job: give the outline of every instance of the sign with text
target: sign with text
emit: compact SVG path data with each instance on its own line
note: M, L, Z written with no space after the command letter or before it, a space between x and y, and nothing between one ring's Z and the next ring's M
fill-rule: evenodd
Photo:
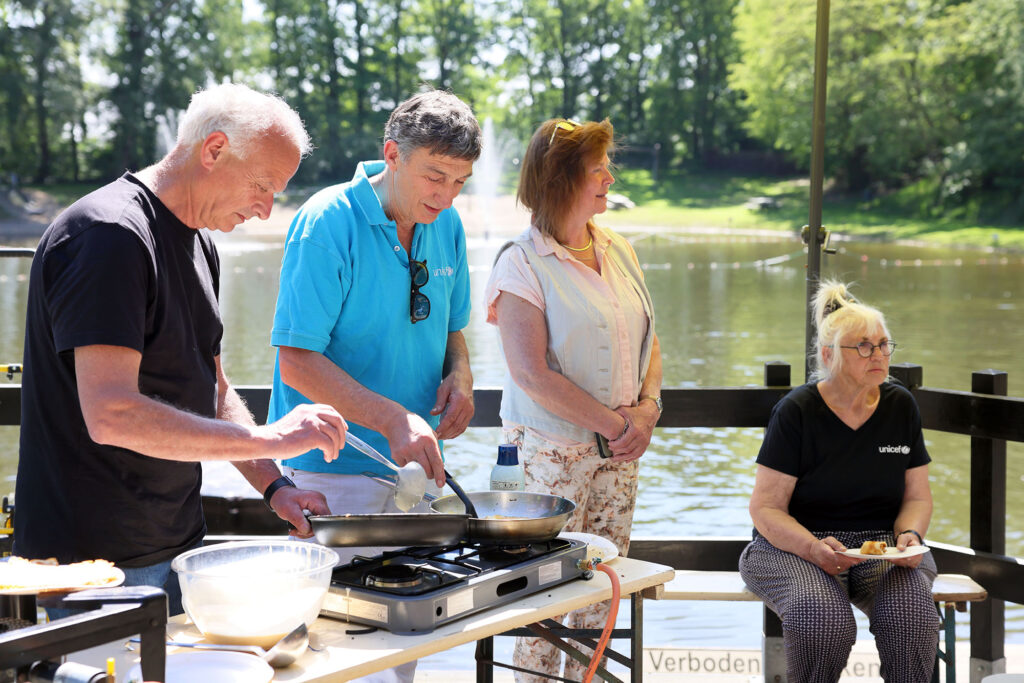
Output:
M643 666L644 674L687 674L747 676L757 676L762 674L762 652L758 649L678 648L649 647L644 650ZM880 678L879 661L876 651L853 651L850 656L842 678Z

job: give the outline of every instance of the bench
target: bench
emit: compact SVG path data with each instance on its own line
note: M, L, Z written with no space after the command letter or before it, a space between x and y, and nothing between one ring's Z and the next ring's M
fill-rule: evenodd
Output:
M939 659L946 664L946 683L955 683L955 611L966 612L968 603L987 599L987 591L968 576L957 574L939 574L933 585L933 597L941 622L940 626L944 633L944 645L939 647L932 683L939 683ZM676 570L675 577L663 586L657 599L668 600L739 601L761 601L747 588L738 572L722 571ZM781 638L766 636L764 645L765 671L767 681L769 660L774 659L784 667Z

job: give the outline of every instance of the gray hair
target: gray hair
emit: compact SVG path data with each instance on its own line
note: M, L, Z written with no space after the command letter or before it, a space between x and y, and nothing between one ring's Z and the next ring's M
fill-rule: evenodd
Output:
M300 116L283 100L275 95L261 93L241 84L223 83L198 91L192 97L188 108L181 120L178 130L177 144L192 148L203 141L213 132L220 131L227 135L232 153L241 158L246 158L251 151L251 144L254 139L272 130L279 132L291 140L304 158L313 148Z
M812 361L811 381L822 381L833 377L842 369L842 355L838 350L843 337L851 333L869 332L879 328L887 338L889 333L884 316L878 309L861 303L849 293L847 285L835 280L825 280L820 283L813 302L813 309L817 332ZM829 360L825 360L822 353L825 348L833 349Z
M482 135L480 127L470 107L451 92L440 90L429 90L416 95L399 104L390 115L385 127L384 141L392 140L397 143L400 154L405 158L417 148L425 148L431 153L474 162L480 157L482 145Z

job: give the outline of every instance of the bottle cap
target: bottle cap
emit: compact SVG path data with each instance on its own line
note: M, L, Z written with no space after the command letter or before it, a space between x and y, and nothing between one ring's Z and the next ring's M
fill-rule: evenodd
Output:
M518 465L518 447L514 444L501 444L498 448L498 455L497 464L505 466L514 466Z

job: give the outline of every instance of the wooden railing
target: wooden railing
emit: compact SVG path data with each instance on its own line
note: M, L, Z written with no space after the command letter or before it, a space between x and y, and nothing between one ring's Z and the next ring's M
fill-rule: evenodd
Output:
M971 436L970 519L970 548L929 541L941 572L968 574L988 590L991 600L973 605L971 616L972 679L998 670L1004 657L1004 601L1024 604L1024 560L1005 556L1007 461L1006 441L1024 442L1024 399L1007 397L1007 373L989 370L972 373L972 392L935 389L923 386L921 365L901 364L892 366L891 374L911 389L920 407L924 428ZM658 428L725 427L766 427L772 406L791 389L790 365L774 362L765 365L765 387L724 387L663 389L664 410ZM632 539L630 556L671 565L678 569L736 570L739 554L750 538L734 537L662 537ZM266 533L261 523L275 528L279 521L263 508L261 501L206 499L211 531L222 533ZM477 388L474 393L476 411L471 427L499 427L500 388ZM0 385L0 425L18 425L20 420L20 385ZM267 386L243 386L238 389L259 421L266 419L270 392ZM778 628L767 619L768 628Z

